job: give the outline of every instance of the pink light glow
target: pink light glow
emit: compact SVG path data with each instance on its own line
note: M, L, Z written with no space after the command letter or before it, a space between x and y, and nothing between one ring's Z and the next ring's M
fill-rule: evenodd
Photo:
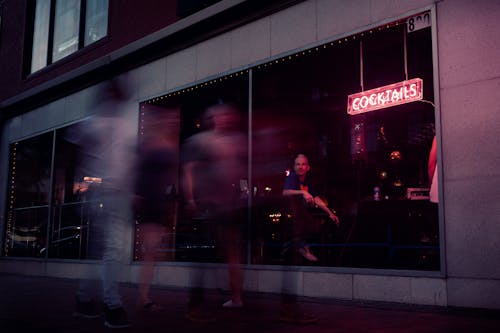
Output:
M410 80L400 82L350 95L348 97L348 114L353 115L407 103L423 99L423 81L419 78L415 78Z

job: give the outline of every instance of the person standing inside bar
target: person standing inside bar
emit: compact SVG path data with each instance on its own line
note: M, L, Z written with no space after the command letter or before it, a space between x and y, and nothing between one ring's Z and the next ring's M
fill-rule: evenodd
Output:
M329 209L327 205L318 195L309 181L307 175L310 170L308 158L302 154L298 154L294 161L293 171L286 177L283 191L282 193L292 214L292 227L290 239L284 244L283 254L285 259L285 264L289 266L295 266L300 265L300 256L310 261L318 261L316 257L310 250L306 242L307 238L315 232L314 227L315 224L310 209L319 208L325 212L332 221L338 226L339 220L333 211ZM317 317L303 312L297 301L295 294L297 290L297 280L285 271L283 275L282 298L281 302L280 321L296 324L308 324L317 322Z
M299 253L306 259L310 261L316 261L318 260L310 250L308 244L299 242L304 242L307 235L311 233L310 229L313 224L310 209L315 208L319 208L325 212L332 221L337 225L339 224L339 219L318 194L310 183L307 175L310 170L308 158L303 154L298 154L294 161L293 171L286 177L283 191L283 195L288 198L294 218L294 226L292 239L299 240L298 247Z

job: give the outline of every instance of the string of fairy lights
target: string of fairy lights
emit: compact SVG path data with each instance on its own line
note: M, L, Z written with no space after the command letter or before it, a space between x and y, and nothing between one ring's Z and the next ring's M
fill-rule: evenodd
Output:
M17 142L12 145L11 167L10 165L11 174L10 172L9 195L9 202L8 206L9 206L7 217L6 234L6 239L5 243L4 252L5 256L8 256L9 254L10 245L13 240L12 238L13 234L14 211L15 193L16 166L17 154Z
M140 119L139 132L142 137L144 135L145 127L145 122L144 118L147 111L146 104L160 104L170 98L178 97L183 95L189 93L221 83L226 82L231 79L240 77L246 75L252 70L260 70L265 69L291 61L300 57L304 57L334 47L342 46L344 44L355 41L360 41L364 38L387 29L403 25L406 25L406 19L403 19L375 28L332 41L304 50L276 59L274 59L247 69L236 71L223 76L199 83L193 85L185 88L170 92L165 94L148 100L141 104L140 113Z
M230 79L238 77L247 74L252 70L258 70L285 63L301 57L307 56L333 47L337 47L353 41L358 41L377 33L397 26L406 25L406 20L402 19L382 26L345 37L332 41L304 50L256 65L254 67L234 72L206 81L192 85L192 86L173 91L157 97L151 98L143 103L152 104L160 103L166 99L173 97L177 97L215 84L224 82ZM144 106L142 108L144 111Z

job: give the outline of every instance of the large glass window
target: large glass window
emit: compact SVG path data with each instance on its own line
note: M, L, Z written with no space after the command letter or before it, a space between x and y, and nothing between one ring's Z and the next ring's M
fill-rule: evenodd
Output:
M405 33L406 25L401 21L263 63L245 71L233 73L146 101L139 105L140 119L138 130L139 144L134 207L136 215L134 239L134 260L143 260L155 234L154 252L157 259L171 261L222 262L228 259L228 248L245 264L287 265L285 250L294 236L299 214L283 195L286 177L298 172L294 161L299 153L308 158L308 188L334 211L341 221L338 226L318 207L308 207L308 234L300 241L317 257L315 262L301 257L300 265L396 269L440 270L440 252L437 203L430 198L432 173L429 169L432 143L436 136L435 121L431 32L429 28ZM94 179L75 170L78 150L64 139L67 131L74 131L78 125L55 130L55 155L51 156L52 134L46 134L11 145L11 181L5 254L37 256L44 252L48 243L48 256L55 258L85 258L88 228L93 223L88 212L94 203L86 199L86 191ZM377 108L363 113L348 113L348 96L354 94L416 79L423 81L422 100ZM404 90L393 92L385 88L384 95L362 99L358 106L381 101L397 101ZM49 174L53 178L51 197L48 191ZM31 168L28 160L44 161ZM151 229L151 223L162 228Z
M433 79L430 28L408 35L407 66L410 78L420 77L424 83L423 96L428 103L414 102L354 115L347 114L347 96L360 91L384 86L405 80L404 25L395 25L338 41L260 66L253 72L253 172L257 195L254 204L254 223L259 227L255 245L262 256L253 258L256 262L279 263L282 259L279 244L288 238L286 224L297 223L286 206L280 205L285 175L293 171L294 158L300 153L308 156L310 167L310 183L341 219L338 228L321 209L309 209L314 216L315 230L309 233L307 242L321 265L332 266L439 270L438 220L437 205L429 201L428 159L434 134ZM312 263L304 259L304 264Z
M10 145L10 168L8 196L8 205L6 229L6 236L4 246L4 255L9 256L45 257L50 196L50 178L53 137L52 132L45 134Z
M78 131L80 124L76 124L56 130L56 137L54 163L51 224L49 234L48 257L62 258L85 259L89 237L88 231L90 224L96 222L91 220L93 206L99 204L88 199L88 192L90 191L94 175L83 175L79 169L79 147L67 140L68 133Z
M32 41L30 59L31 57L29 73L32 73L43 68L48 65L65 57L88 45L101 39L107 35L108 21L108 12L109 0L38 0L32 3L34 7L29 9L34 11L33 20Z
M161 244L157 249L157 259L181 261L224 262L228 254L228 246L237 251L241 257L246 259L248 221L247 217L248 189L247 133L248 75L240 73L187 89L183 94L173 94L167 98L152 100L141 104L140 159L152 160L147 155L163 141L164 152L169 155L169 166L155 173L156 167L151 163L147 164L149 169L139 170L138 185L140 196L148 198L159 185L161 190L162 206L166 207L164 217L156 223L165 226ZM137 221L135 237L135 260L143 259L143 249L148 247L145 224L150 223L154 205L144 205L137 210ZM149 179L153 173L157 179Z

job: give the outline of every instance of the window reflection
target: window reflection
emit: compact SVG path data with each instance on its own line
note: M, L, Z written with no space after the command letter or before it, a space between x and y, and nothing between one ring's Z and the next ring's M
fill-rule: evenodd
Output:
M292 167L294 157L301 152L309 157L313 181L326 200L337 212L340 218L339 229L324 215L313 212L319 228L311 248L323 266L334 266L439 270L439 253L437 209L428 200L427 160L434 133L434 110L430 104L415 102L352 116L347 114L346 101L349 94L360 91L359 39L351 39L317 52L309 52L254 70L253 89L254 120L253 135L253 173L257 196L254 202L254 220L257 230L254 252L260 255L254 257L255 262L274 264L282 261L279 245L286 236L286 225L293 222L293 217L280 202L285 175ZM402 27L395 26L373 34L363 40L364 74L365 87L373 88L401 81L404 77ZM408 65L410 74L424 79L424 98L433 100L430 31L426 30L413 35L408 40L410 50L419 50L419 56L408 55ZM418 191L424 196L414 196Z
M9 202L7 216L5 245L4 246L4 254L8 256L27 256L36 257L43 256L46 243L49 198L52 143L52 133L48 133L10 145Z
M8 241L9 247L6 251L6 254L10 256L33 257L45 257L46 236L48 212L48 207L38 207L36 208L21 208L13 210L11 225L10 227L11 237Z
M33 22L31 59L27 62L31 64L30 73L35 72L54 62L59 60L101 39L107 35L108 25L108 18L109 0L57 0L53 1L49 0L37 0L29 3L29 12L33 11Z
M53 61L56 61L78 50L78 36L80 17L80 0L68 0L60 1L60 0L56 2L54 29Z
M75 131L79 125L78 123L56 131L56 145L54 163L54 175L52 205L52 218L49 235L50 239L48 256L58 258L66 258L85 259L87 245L88 243L87 231L89 226L92 222L90 218L93 205L99 204L89 201L86 196L89 185L93 180L88 180L84 179L86 175L79 174L76 168L78 164L78 147L64 139L67 132Z
M179 212L179 172L180 168L179 153L180 128L181 124L179 107L160 106L144 103L141 107L141 124L139 136L139 148L136 179L134 191L136 199L134 206L136 218L134 259L151 261L158 260L175 260L177 233L177 224Z
M209 129L211 124L204 115L207 108L214 105L230 103L236 106L245 113L248 103L248 75L241 76L226 79L174 97L150 101L141 105L141 154L146 147L146 141L158 136L168 136L174 145L177 159L173 163L173 167L168 170L170 174L164 176L171 179L166 191L174 195L165 196L165 205L175 206L167 215L165 223L167 227L167 231L158 250L158 255L165 260L204 262L223 262L225 258L226 239L222 237L225 226L212 216L208 211L200 210L195 213L188 211L181 180L184 172L188 152L182 148L190 138ZM135 260L142 260L144 244L144 234L141 227L141 216L148 213L139 211L135 239ZM239 208L236 225L242 230L247 230L247 214L245 208ZM200 189L199 184L212 186L214 197L219 193L218 183L209 183L207 179L198 177L198 186L195 192ZM247 132L247 115L243 114L241 118L240 130ZM246 194L247 187L236 183L238 195ZM236 246L244 253L246 248L246 241L239 241ZM233 148L246 152L246 145L240 147L234 142L230 141L229 145L234 144ZM210 152L206 151L207 164L213 165L209 160L215 163L214 157L208 158ZM247 173L246 153L244 167L241 171L246 177ZM167 125L162 126L162 119L170 119ZM242 183L248 183L247 179L241 179ZM224 155L225 148L218 153ZM246 197L242 197L242 201L247 202ZM203 174L198 172L197 176Z
M50 11L50 0L39 0L36 2L35 17L33 39L33 45L31 61L31 71L33 72L39 70L47 65L48 39L49 33Z
M108 23L108 0L86 0L85 31L85 36L84 47L102 38L107 35Z
M430 29L423 29L408 36L408 76L422 78L424 99L431 103L414 102L354 115L347 114L347 96L360 91L360 39L350 38L253 68L251 82L248 73L236 73L165 96L147 101L140 105L139 139L139 155L144 158L160 142L168 147L168 166L159 171L138 173L136 188L138 196L148 196L140 191L157 184L160 191L154 196L161 204L161 240L155 249L157 260L205 262L224 262L224 239L220 239L221 225L213 215L190 211L183 183L187 162L191 162L186 147L192 138L209 131L214 120L203 113L212 105L233 104L242 112L240 130L249 140L251 166L245 158L243 175L233 186L243 204L239 205L237 224L242 236L237 245L246 262L256 264L283 264L283 244L294 221L293 213L283 204L282 191L286 175L293 170L294 157L301 153L307 155L311 168L311 180L329 207L335 209L340 219L339 228L320 211L311 211L317 232L309 243L319 262L302 261L302 265L432 270L439 270L439 236L437 205L429 201L428 158L435 132L433 101L433 73ZM89 184L100 182L98 175L79 174L76 169L78 149L65 140L65 132L73 129L73 125L56 131L56 140L51 199L49 195L52 133L11 145L11 177L16 183L11 188L11 206L8 216L6 254L37 256L47 249L51 258L86 258L87 229L93 223L88 212L97 204L88 199ZM370 89L404 80L404 61L402 49L403 25L395 25L363 37L364 87ZM149 236L145 225L151 216L152 205L136 202L134 260L143 260ZM223 135L215 138L223 143L214 155L197 150L198 165L217 165L212 159L218 154L223 154L248 144Z

